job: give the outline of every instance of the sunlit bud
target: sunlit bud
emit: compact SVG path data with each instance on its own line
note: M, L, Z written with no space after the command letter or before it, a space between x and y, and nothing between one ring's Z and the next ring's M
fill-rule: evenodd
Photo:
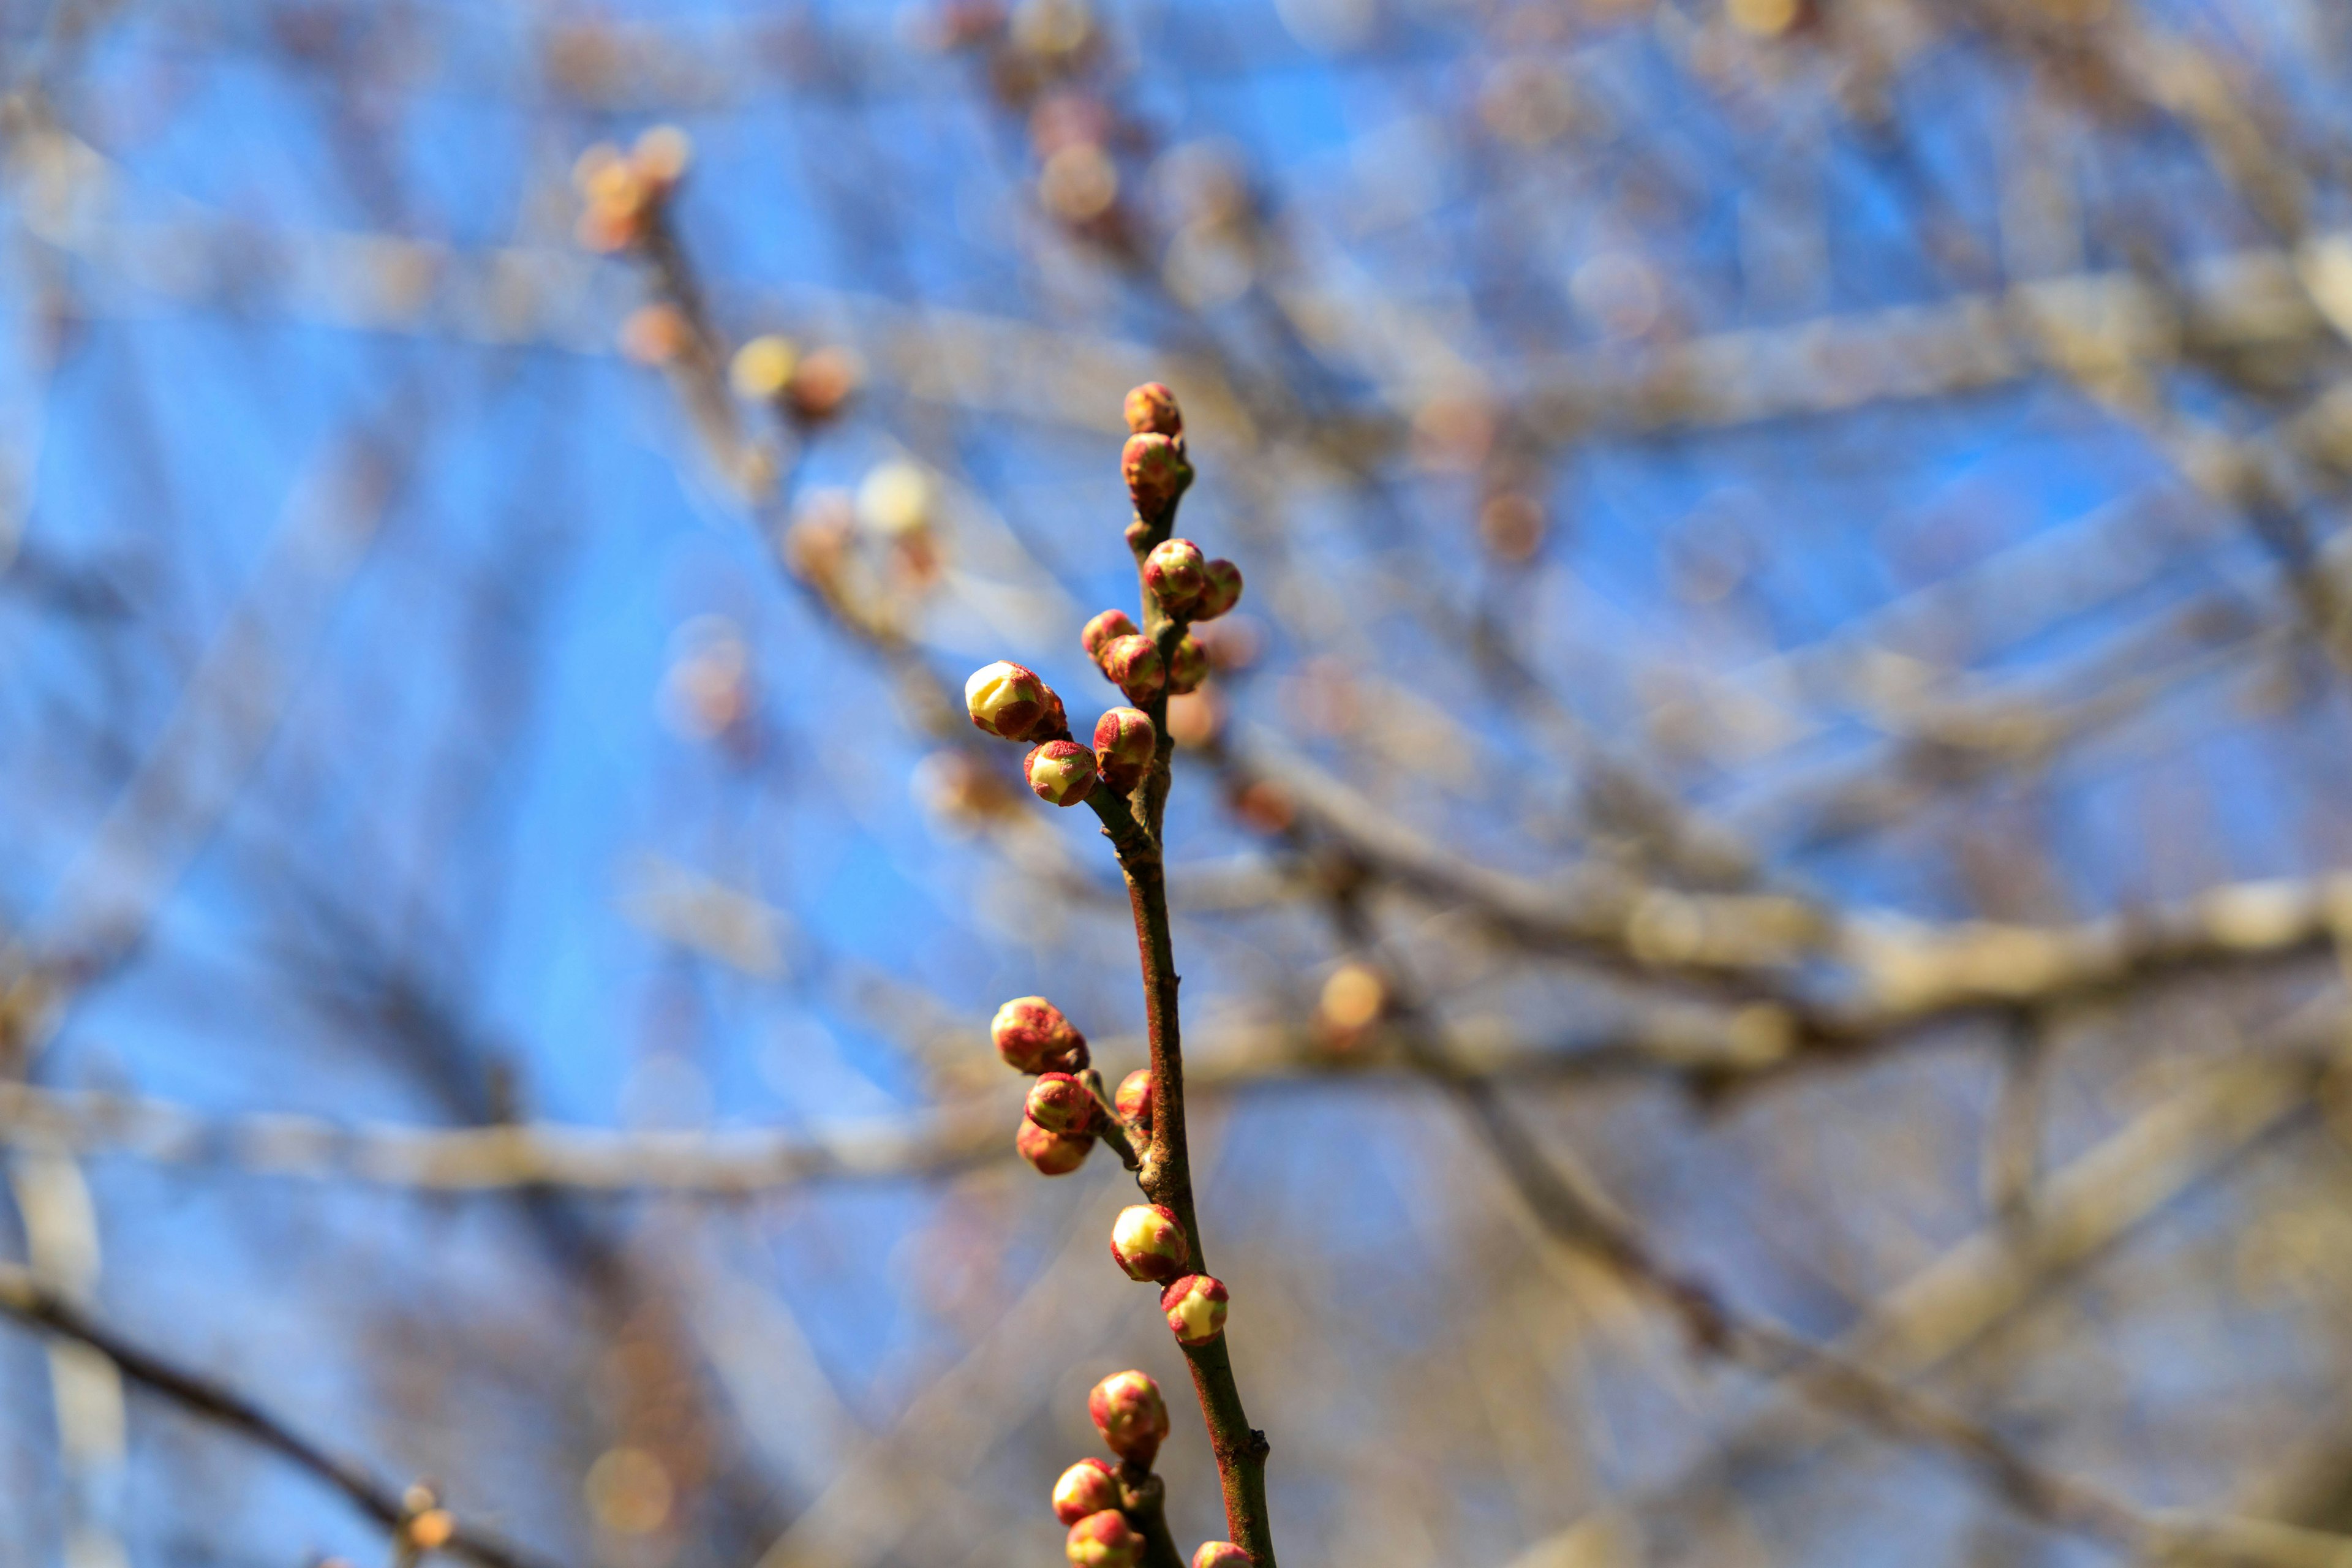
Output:
M1165 674L1157 646L1151 639L1138 633L1113 638L1104 645L1098 660L1104 674L1120 688L1133 704L1150 702L1165 686Z
M455 1533L456 1522L452 1514L446 1510L435 1508L417 1514L407 1521L404 1530L409 1542L423 1551L435 1551L446 1544Z
M1247 1553L1228 1542L1212 1542L1202 1544L1192 1560L1191 1568L1253 1568L1253 1561Z
M1171 1428L1170 1418L1158 1384L1146 1373L1132 1370L1108 1376L1095 1386L1088 1395L1088 1414L1108 1447L1120 1458L1148 1467Z
M1217 1338L1223 1331L1229 1305L1228 1289L1220 1281L1207 1275L1189 1274L1177 1279L1163 1290L1160 1304L1179 1343L1190 1346L1202 1344Z
M635 145L633 161L641 178L659 192L675 185L686 172L691 156L691 141L682 130L673 125L660 125L646 130Z
M1106 645L1120 637L1137 635L1139 630L1135 623L1124 611L1114 608L1103 611L1090 619L1082 630L1081 637L1082 645L1090 657L1099 660Z
M974 724L984 731L1016 742L1028 736L1048 711L1051 695L1044 682L1025 667L1000 660L974 672L967 680L965 691L968 710Z
M1194 691L1208 676L1210 665L1207 650L1201 642L1188 632L1181 637L1169 662L1167 673L1167 688L1171 694L1181 695Z
M684 353L693 338L693 328L683 311L667 302L643 305L625 319L619 336L619 345L625 356L636 363L654 366L668 363Z
M1149 382L1135 387L1127 394L1124 402L1124 416L1131 431L1138 434L1156 434L1171 438L1182 434L1182 418L1174 394L1163 383Z
M854 502L857 519L869 529L887 537L899 537L928 528L936 505L938 486L928 470L911 462L894 460L877 464L861 479Z
M1230 560L1217 558L1207 561L1203 567L1204 586L1188 612L1191 619L1198 621L1213 620L1228 613L1239 602L1243 590L1243 578L1239 568Z
M730 382L737 394L748 401L770 402L782 395L798 362L797 349L789 339L776 334L762 334L743 343L733 355L730 368Z
M1111 1466L1092 1457L1079 1459L1063 1473L1053 1489L1052 1504L1057 1519L1066 1525L1074 1524L1089 1515L1120 1508L1120 1493Z
M1093 752L1071 741L1051 741L1033 748L1024 761L1024 775L1034 793L1054 805L1067 807L1081 804L1092 791L1097 778L1097 763Z
M1122 474L1138 510L1154 513L1161 510L1181 491L1188 475L1181 451L1171 437L1152 432L1130 436L1122 451Z
M1123 1513L1113 1508L1087 1516L1071 1527L1066 1545L1068 1561L1077 1568L1136 1568L1142 1556L1144 1540L1129 1524Z
M1050 1132L1074 1134L1088 1131L1098 1108L1087 1086L1075 1077L1059 1071L1041 1075L1027 1097L1025 1113L1029 1121Z
M601 142L589 145L577 156L572 174L573 187L584 198L593 198L613 187L614 168L626 169L626 161L618 147L610 142Z
M1190 1258L1190 1247L1175 1214L1164 1205L1128 1205L1115 1220L1110 1245L1113 1258L1131 1279L1164 1282L1180 1276Z
M1087 1046L1082 1035L1055 1006L1043 997L1030 995L1003 1003L991 1024L992 1038L1003 1059L1019 1071L1034 1075L1050 1071L1076 1072L1088 1065Z
M1113 788L1123 793L1132 790L1152 763L1158 737L1150 718L1138 708L1121 707L1109 710L1099 718L1092 734L1098 773Z
M1016 1149L1020 1155L1043 1175L1055 1176L1073 1173L1084 1163L1096 1141L1092 1134L1063 1134L1050 1131L1024 1118L1016 1133Z
M1350 963L1340 965L1326 981L1319 1001L1316 1021L1319 1031L1333 1047L1345 1049L1357 1044L1387 1010L1390 992L1380 971L1360 963Z
M1148 1129L1151 1120L1151 1077L1149 1068L1135 1070L1121 1080L1116 1092L1115 1107L1121 1119L1138 1127Z
M814 350L799 361L783 392L789 410L804 422L819 424L837 415L856 390L861 375L858 359L846 349L830 346Z
M1204 556L1191 540L1176 538L1164 541L1150 551L1142 566L1143 582L1171 614L1181 613L1198 598L1207 584Z

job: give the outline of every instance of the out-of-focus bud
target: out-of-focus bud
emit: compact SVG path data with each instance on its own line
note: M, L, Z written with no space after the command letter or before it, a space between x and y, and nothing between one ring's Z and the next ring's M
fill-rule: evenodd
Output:
M985 731L1007 740L1018 741L1026 738L1047 714L1054 696L1041 679L1024 667L1000 660L974 672L967 680L965 690L968 711L974 724Z
M1250 783L1234 795L1231 803L1235 815L1246 825L1258 832L1272 835L1286 832L1297 820L1297 805L1288 789L1276 780L1260 779Z
M1073 1173L1083 1164L1097 1140L1090 1134L1066 1134L1052 1132L1024 1118L1016 1135L1016 1149L1020 1155L1043 1175L1055 1176Z
M1002 1005L990 1026L992 1041L1003 1060L1017 1070L1034 1075L1049 1071L1077 1072L1088 1066L1089 1056L1084 1037L1052 1003L1038 995L1010 1000Z
M1150 718L1139 709L1122 706L1107 711L1098 719L1093 736L1097 770L1103 779L1121 794L1131 791L1150 768L1156 751L1157 734Z
M1122 474L1138 510L1150 514L1162 510L1181 490L1189 474L1181 451L1172 438L1151 432L1130 436L1122 451Z
M1076 1568L1135 1568L1141 1560L1144 1542L1119 1510L1112 1508L1086 1517L1071 1527L1066 1545L1068 1562Z
M667 194L684 176L691 158L691 142L687 133L675 125L659 125L647 129L637 140L632 156L639 177L656 197Z
M1204 585L1189 611L1189 618L1197 621L1212 620L1225 615L1239 603L1244 586L1242 574L1236 564L1223 557L1205 562L1202 571Z
M1171 537L1152 548L1142 565L1142 580L1171 614L1184 614L1207 586L1204 556L1193 541Z
M1546 518L1541 505L1528 494L1514 490L1504 490L1489 495L1480 506L1477 521L1479 534L1486 548L1504 562L1517 563L1531 559L1541 546L1546 530Z
M1082 629L1081 641L1089 657L1100 660L1104 647L1109 643L1120 637L1138 635L1139 629L1134 622L1124 611L1114 608L1101 612L1090 619Z
M1171 1429L1170 1418L1157 1382L1140 1371L1129 1370L1105 1378L1093 1388L1088 1396L1088 1414L1108 1447L1123 1459L1148 1467Z
M1253 1560L1247 1553L1228 1542L1211 1542L1202 1544L1192 1560L1191 1568L1253 1568Z
M855 511L860 522L879 534L896 539L928 528L937 505L938 485L929 471L918 464L899 459L878 463L864 476L855 495Z
M1097 763L1094 752L1072 741L1051 741L1034 747L1024 760L1024 775L1034 793L1055 806L1068 807L1081 804L1092 791L1097 778Z
M1136 704L1147 703L1159 694L1165 685L1165 673L1156 643L1139 633L1113 638L1103 646L1099 659L1101 669Z
M809 424L822 423L836 416L856 389L860 377L859 362L848 350L829 345L814 351L798 362L783 392L786 405L795 416Z
M1169 662L1166 685L1171 694L1181 695L1195 691L1209 674L1210 663L1207 650L1198 639L1187 632L1180 639Z
M1115 1095L1115 1107L1120 1118L1134 1126L1149 1130L1151 1118L1151 1077L1148 1068L1132 1072L1120 1081Z
M1052 1493L1052 1504L1057 1519L1066 1525L1075 1524L1091 1514L1120 1509L1120 1493L1111 1466L1090 1456L1070 1466L1056 1481Z
M625 249L642 237L652 194L633 160L610 142L600 142L585 150L574 165L573 181L584 202L575 234L583 247L603 254Z
M1129 1205L1115 1220L1110 1244L1113 1258L1130 1279L1163 1283L1181 1275L1191 1256L1189 1242L1175 1214L1164 1205Z
M1160 1304L1179 1343L1189 1346L1207 1343L1223 1333L1230 1296L1224 1284L1210 1276L1189 1273L1174 1280L1163 1291Z
M1332 1047L1344 1050L1359 1044L1387 1010L1389 996L1387 983L1379 971L1368 965L1351 963L1340 965L1326 979L1316 1016L1317 1026Z
M771 402L782 395L799 360L796 346L788 339L777 334L764 334L747 341L735 352L730 365L730 382L736 393L748 401Z
M1041 1075L1028 1094L1024 1111L1029 1121L1049 1131L1063 1134L1079 1134L1089 1131L1099 1108L1085 1084L1068 1073L1051 1072Z
M1173 393L1163 383L1149 382L1135 387L1127 394L1124 403L1124 416L1131 432L1138 434L1155 434L1170 437L1181 437L1183 427L1181 411Z
M619 336L619 345L624 355L634 363L653 367L669 363L684 353L693 337L693 329L687 316L674 305L656 303L640 307L625 319Z
M1225 712L1221 700L1213 689L1201 689L1170 699L1167 710L1167 731L1180 747L1202 749L1214 742L1223 728Z
M1069 225L1081 226L1100 218L1110 210L1118 196L1118 169L1102 147L1089 141L1065 145L1045 159L1040 173L1038 188L1041 201L1048 211Z

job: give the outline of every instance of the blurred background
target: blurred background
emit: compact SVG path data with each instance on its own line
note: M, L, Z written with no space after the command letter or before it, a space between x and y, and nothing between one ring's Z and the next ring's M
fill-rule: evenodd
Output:
M1084 1390L1131 1364L1171 1387L1170 1513L1183 1545L1223 1533L1213 1467L1175 1346L1102 1241L1131 1186L1110 1157L1049 1182L1011 1158L1020 1090L985 1037L1001 1000L1042 991L1087 1031L1112 1080L1143 1060L1126 900L1090 814L1043 806L953 700L967 670L1003 656L1052 679L1082 728L1115 700L1076 641L1087 616L1134 603L1118 455L1128 385L1175 387L1199 474L1180 529L1248 575L1204 693L1181 702L1170 840L1199 1193L1286 1564L2065 1564L2156 1560L2147 1540L2052 1506L2036 1476L2158 1510L2273 1521L2260 1562L2329 1563L2352 1519L2352 1188L2339 936L2352 934L2352 601L2341 521L2352 465L2352 15L2330 0L965 0L791 5L63 0L0 5L0 1026L1 1255L121 1334L543 1561L682 1568L931 1568L1059 1560L1047 1487L1094 1439ZM384 1563L387 1532L329 1486L76 1346L0 1324L0 1565ZM1933 1400L2033 1474L1705 1342L1644 1267ZM1576 1246L1543 1172L1618 1211L1648 1264Z

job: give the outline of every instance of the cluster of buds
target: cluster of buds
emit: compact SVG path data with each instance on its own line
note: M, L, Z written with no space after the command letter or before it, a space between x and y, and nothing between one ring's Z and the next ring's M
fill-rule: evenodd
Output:
M608 142L587 148L575 163L572 182L584 205L575 231L580 243L590 250L608 254L629 248L644 241L661 208L680 182L690 160L691 143L684 132L674 126L657 126L645 132L628 152Z
M992 1021L991 1036L1001 1058L1015 1070L1036 1077L1015 1142L1017 1152L1042 1174L1058 1175L1076 1171L1085 1161L1096 1142L1095 1119L1098 1112L1091 1089L1078 1075L1088 1069L1090 1057L1084 1037L1052 1003L1037 995L1006 1001Z
M735 353L729 368L730 385L746 401L772 405L803 425L821 424L839 413L856 389L861 374L856 358L845 349L827 345L803 353L788 338L770 332L747 341Z
M1145 1373L1130 1370L1104 1378L1088 1394L1088 1414L1107 1446L1120 1462L1118 1466L1089 1457L1072 1464L1055 1482L1050 1498L1056 1519L1069 1529L1065 1546L1068 1561L1078 1568L1137 1568L1146 1555L1146 1540L1139 1525L1151 1525L1158 1518L1158 1502L1138 1505L1150 1497L1150 1468L1171 1428L1169 1415L1158 1384ZM1213 1542L1202 1544L1192 1560L1192 1568L1253 1568L1250 1557L1229 1542Z

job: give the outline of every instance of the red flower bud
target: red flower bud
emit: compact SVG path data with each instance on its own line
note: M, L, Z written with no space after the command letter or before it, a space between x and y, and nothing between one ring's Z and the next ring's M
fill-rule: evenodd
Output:
M1103 671L1135 704L1146 703L1160 693L1165 684L1165 673L1156 643L1140 634L1118 637L1104 645L1099 660Z
M1097 770L1104 780L1122 794L1133 789L1148 771L1155 753L1158 734L1149 717L1139 709L1122 706L1107 711L1098 719L1093 736Z
M992 1040L1006 1063L1021 1072L1035 1075L1048 1071L1076 1072L1087 1066L1089 1058L1085 1038L1057 1008L1041 996L1012 999L1001 1006L991 1025Z
M1253 1559L1239 1548L1227 1542L1211 1542L1202 1544L1192 1557L1191 1568L1253 1568Z
M1097 1384L1088 1395L1088 1414L1109 1448L1122 1458L1148 1467L1170 1430L1170 1418L1157 1382L1140 1371L1130 1370L1108 1376Z
M1179 447L1170 437L1151 432L1130 436L1122 451L1122 472L1137 510L1148 513L1159 513L1181 493L1190 475Z
M1195 621L1213 620L1228 613L1240 600L1244 586L1242 574L1234 563L1222 557L1207 561L1203 567L1204 587L1190 609L1189 618Z
M1076 1568L1134 1568L1140 1563L1144 1546L1143 1538L1129 1526L1123 1513L1114 1509L1087 1515L1071 1528L1065 1545L1068 1560Z
M973 723L986 732L1016 742L1028 736L1048 711L1055 698L1043 681L1025 667L1001 660L972 673L965 686L967 708Z
M1105 645L1119 637L1136 635L1139 629L1133 621L1124 611L1113 608L1101 612L1090 619L1082 630L1082 644L1089 657L1100 661Z
M1190 1346L1206 1343L1219 1337L1223 1331L1230 1300L1226 1286L1211 1276L1190 1273L1176 1279L1163 1290L1160 1304L1179 1343Z
M1034 747L1024 761L1024 775L1033 792L1052 805L1066 807L1082 803L1092 790L1097 774L1095 753L1074 742L1056 740Z
M1164 384L1151 382L1139 385L1127 394L1124 402L1124 415L1130 430L1136 434L1152 433L1171 437L1180 437L1182 432L1182 418L1174 395Z
M1073 1135L1087 1132L1099 1108L1085 1084L1067 1073L1051 1072L1040 1076L1027 1097L1025 1113L1028 1121L1050 1132Z
M1181 637L1168 664L1166 682L1168 690L1174 696L1193 692L1209 675L1209 661L1206 648L1188 631Z
M1181 1273L1191 1256L1189 1243L1175 1214L1166 1206L1155 1205L1131 1205L1124 1209L1115 1222L1110 1245L1113 1258L1131 1279L1168 1282Z
M1120 1492L1112 1468L1100 1459L1089 1457L1077 1461L1066 1470L1053 1488L1052 1503L1056 1517L1066 1525L1075 1524L1087 1516L1106 1510L1117 1510L1120 1506Z
M1150 1071L1146 1068L1134 1071L1122 1079L1115 1094L1115 1107L1120 1118L1137 1127L1148 1129L1150 1123L1152 1100Z
M1092 1134L1066 1134L1051 1132L1024 1118L1016 1133L1016 1151L1043 1175L1055 1176L1073 1173L1085 1162L1096 1141Z
M1179 538L1163 541L1148 553L1141 568L1143 582L1171 614L1181 613L1201 595L1207 584L1204 555L1192 541Z

